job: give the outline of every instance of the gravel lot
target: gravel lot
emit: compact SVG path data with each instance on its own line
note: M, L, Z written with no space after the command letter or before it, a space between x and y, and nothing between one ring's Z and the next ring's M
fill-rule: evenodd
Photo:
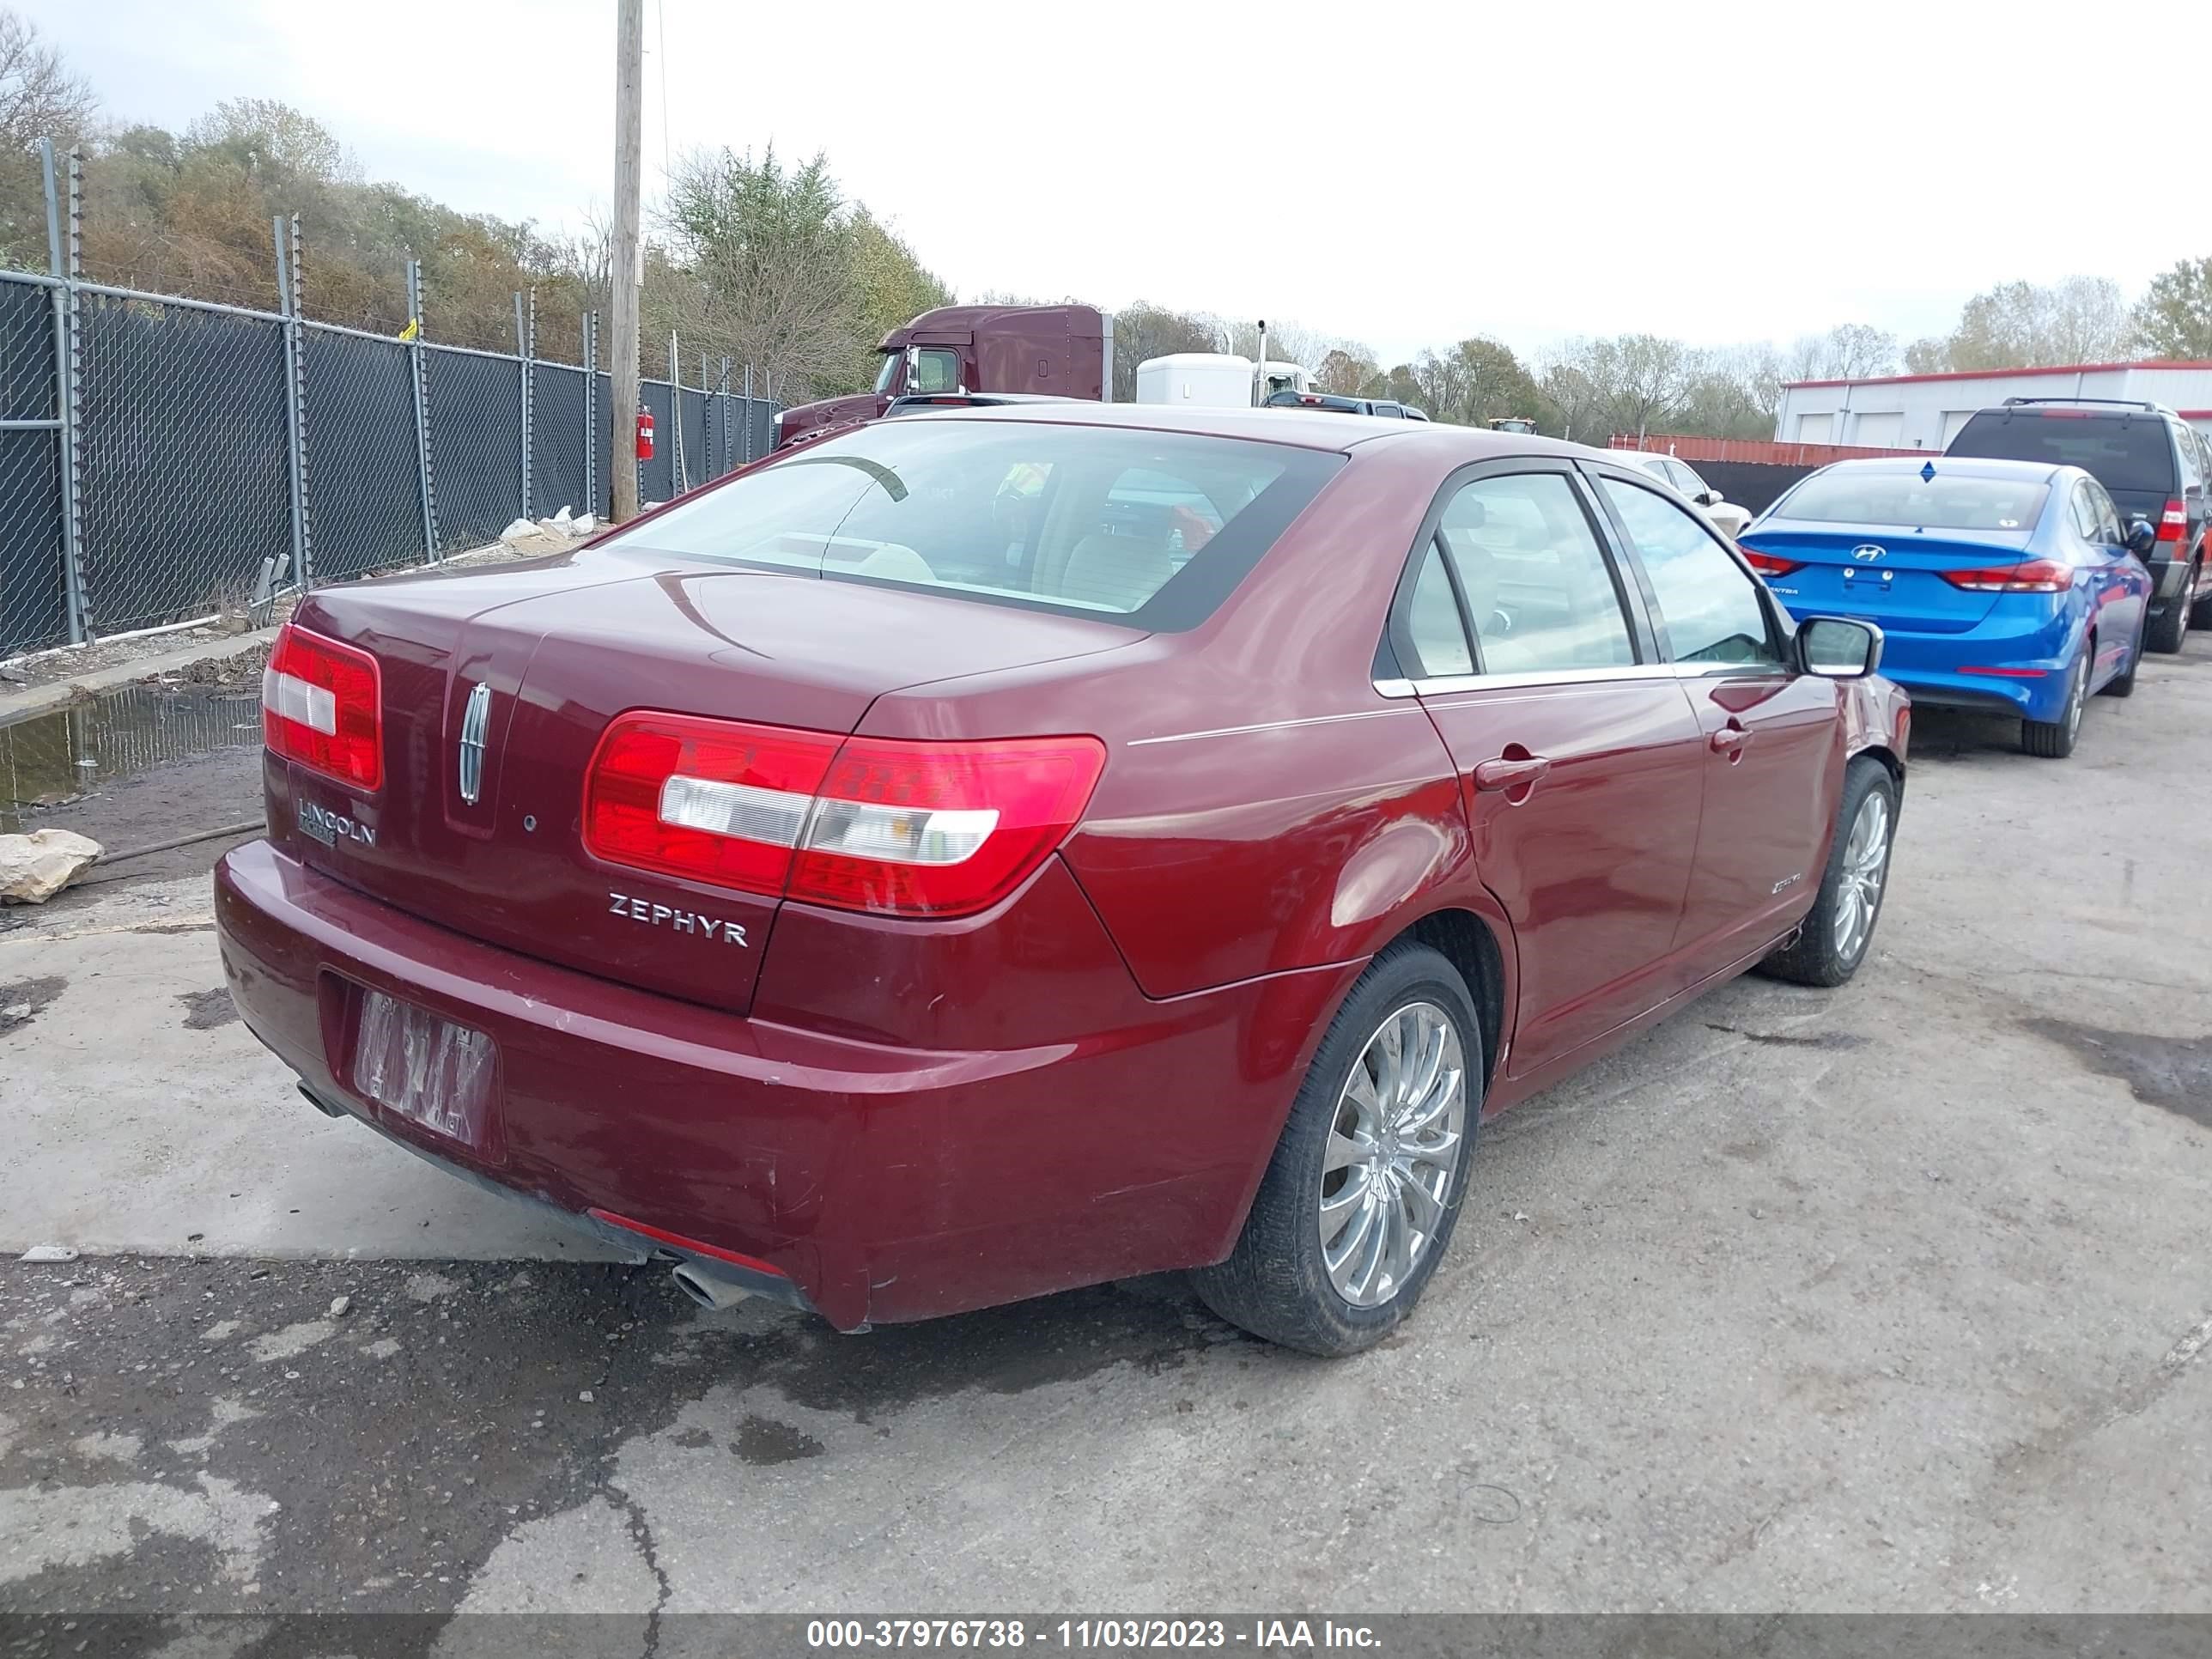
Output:
M2212 1613L2212 639L2150 662L2133 702L2094 703L2072 763L2026 760L2002 725L1922 717L1887 915L1859 980L1834 994L1743 980L1486 1131L1467 1218L1416 1321L1377 1352L1333 1364L1265 1348L1210 1318L1174 1279L1130 1282L942 1322L850 1337L766 1306L706 1316L653 1272L590 1260L569 1236L307 1108L228 1012L208 921L204 849L179 866L68 896L0 933L0 1249L73 1245L78 1261L0 1264L0 1608L36 1612L596 1610L636 1647L656 1617L715 1609L1965 1610ZM222 756L148 774L52 821L144 824L148 799L224 823L257 810L251 759Z

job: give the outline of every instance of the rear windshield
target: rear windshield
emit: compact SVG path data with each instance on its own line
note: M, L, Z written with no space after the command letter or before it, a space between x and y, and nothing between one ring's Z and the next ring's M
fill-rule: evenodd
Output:
M1917 471L1866 471L1840 468L1821 471L1804 480L1777 505L1771 516L1798 520L1913 526L1933 529L2023 532L2032 529L2043 510L2049 488L2039 481L1947 476L1940 470L1925 481Z
M618 539L641 548L1128 623L1148 629L1191 628L1212 612L1340 466L1342 456L1276 444L1214 437L1018 422L913 419L867 427L805 448L673 507Z
M1953 455L2028 460L2083 467L2110 490L2171 492L2176 485L2173 440L2163 421L2154 416L2018 411L2009 413L1984 412L1972 416L1947 448Z

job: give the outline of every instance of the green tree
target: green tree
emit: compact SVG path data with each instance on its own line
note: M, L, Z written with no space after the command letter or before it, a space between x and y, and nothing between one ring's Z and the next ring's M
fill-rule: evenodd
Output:
M2136 348L2154 356L2190 360L2212 359L2212 257L2183 260L2152 279L2148 290L2135 308L2132 319Z

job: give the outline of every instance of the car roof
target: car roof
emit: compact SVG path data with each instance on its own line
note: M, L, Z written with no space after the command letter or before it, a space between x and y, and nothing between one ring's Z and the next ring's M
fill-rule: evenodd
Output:
M1309 408L1274 407L1185 409L1166 404L1103 404L1079 401L1064 404L932 409L915 411L902 420L1045 422L1110 428L1152 430L1262 441L1340 453L1375 441L1432 445L1469 461L1514 455L1561 455L1601 458L1601 451L1530 434L1492 432L1486 429Z
M1655 460L1676 459L1680 458L1663 455L1654 452L1608 447L1600 452L1608 457L1615 458L1627 465L1644 466ZM1681 465L1689 465L1685 460Z
M2019 480L2028 478L2047 482L2057 474L2077 472L2081 468L2045 461L1949 456L1932 452L1923 456L1885 456L1846 459L1832 463L1821 471L1845 470L1856 472L1916 474L1932 465L1938 475Z

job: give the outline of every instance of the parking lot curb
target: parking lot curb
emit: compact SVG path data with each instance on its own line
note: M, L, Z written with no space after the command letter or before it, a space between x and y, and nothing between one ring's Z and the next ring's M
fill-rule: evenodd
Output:
M36 716L108 690L198 665L244 654L273 643L278 630L272 627L229 636L95 670L73 680L0 693L0 727Z

